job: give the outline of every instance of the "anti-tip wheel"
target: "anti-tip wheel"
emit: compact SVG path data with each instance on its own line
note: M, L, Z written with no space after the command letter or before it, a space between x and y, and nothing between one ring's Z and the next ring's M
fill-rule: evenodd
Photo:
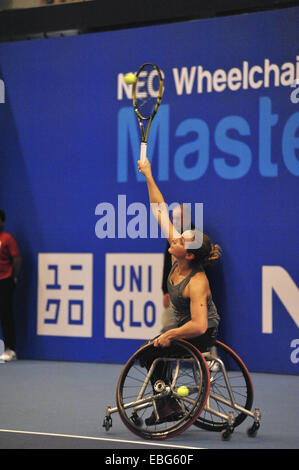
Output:
M248 436L253 438L256 437L258 429L259 429L260 425L259 423L254 423L252 426L247 429L247 434Z
M223 440L227 441L231 439L232 431L229 429L224 429L221 433L222 440Z

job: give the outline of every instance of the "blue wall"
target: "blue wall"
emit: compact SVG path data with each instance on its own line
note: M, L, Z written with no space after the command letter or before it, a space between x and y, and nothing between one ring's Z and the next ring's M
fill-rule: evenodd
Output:
M152 160L153 172L167 202L202 202L204 209L204 230L223 247L222 262L208 272L215 301L222 318L220 338L238 352L251 370L290 373L298 373L299 352L298 243L298 164L299 84L293 83L299 74L298 27L299 8L64 38L0 44L0 78L5 87L5 102L0 104L0 125L1 171L0 204L7 212L7 228L17 239L23 254L23 269L16 296L18 354L24 358L124 362L143 341L159 332L162 307L160 280L165 240L160 238L100 238L105 206L115 208L116 227L132 203L147 203L146 184L136 170L140 139L129 92L123 85L122 74L136 69L146 61L157 62L165 74L165 91L162 104L151 129L148 155ZM134 224L134 216L128 211L126 218ZM119 200L126 204L124 209L119 207Z

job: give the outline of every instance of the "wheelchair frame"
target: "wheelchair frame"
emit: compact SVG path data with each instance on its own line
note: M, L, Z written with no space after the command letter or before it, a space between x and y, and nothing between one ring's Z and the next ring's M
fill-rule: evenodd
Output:
M118 412L125 425L134 433L148 439L165 439L184 431L192 424L207 430L221 432L222 440L228 440L236 427L248 417L253 418L253 425L247 429L247 436L255 437L260 426L261 414L259 409L251 410L253 399L253 389L250 375L245 365L236 353L218 340L215 346L210 351L202 353L185 340L177 340L173 342L183 348L192 357L184 357L165 356L154 359L141 386L136 400L122 404L121 395L121 389L127 377L126 372L134 362L135 358L142 355L142 350L153 345L151 341L139 349L126 363L119 378L117 386L117 407L107 406L103 426L107 431L112 427L112 421L111 414ZM159 412L157 408L158 401L171 396L179 401L183 412L185 413L177 425L172 426L164 432L140 431L142 424L137 412L152 406L153 412L159 419ZM144 392L157 365L160 361L176 363L171 383L167 384L162 380L157 380L154 385L154 394L144 398ZM189 394L197 393L196 399L192 399L188 396L182 398L175 389L182 364L191 366L195 385L189 389ZM241 405L236 398L238 391L234 393L234 387L231 383L229 373L236 374L234 370L229 372L225 365L228 355L237 371L242 373L246 388L246 398L244 393L244 398L247 402ZM222 396L217 389L216 383L219 377L224 384L218 389L226 391L226 396ZM129 420L124 414L127 409L132 409L132 414ZM214 423L213 416L220 420ZM237 411L237 418L233 413Z
M228 395L228 400L218 394L210 391L205 408L205 410L213 415L221 418L226 421L226 425L223 425L221 430L223 439L229 439L231 434L238 425L242 423L247 416L251 417L254 421L251 427L246 430L249 437L255 437L260 426L261 414L260 410L257 407L254 411L238 404L234 394L224 362L217 356L216 347L209 352L202 353L208 363L210 362L218 365L223 376ZM243 419L236 422L233 410L225 414L215 409L210 406L211 399L217 402L227 406L240 413L239 417L243 415ZM236 357L242 364L252 387L252 396L253 394L253 389L250 375L246 367L239 357L237 356L235 352L222 343L217 341L218 346L220 345L226 348L230 349L232 355ZM213 382L213 375L211 378L211 385Z

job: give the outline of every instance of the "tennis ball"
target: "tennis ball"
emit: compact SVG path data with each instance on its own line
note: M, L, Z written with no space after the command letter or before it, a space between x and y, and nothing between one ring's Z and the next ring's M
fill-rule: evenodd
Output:
M137 78L135 74L133 73L128 73L124 75L124 79L125 83L130 84L134 84L136 82Z
M189 390L187 386L182 386L178 387L177 391L177 395L181 397L183 397L188 396L189 392Z

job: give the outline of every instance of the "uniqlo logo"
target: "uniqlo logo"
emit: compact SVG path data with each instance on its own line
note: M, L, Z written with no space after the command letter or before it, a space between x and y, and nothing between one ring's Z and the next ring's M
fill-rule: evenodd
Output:
M105 308L105 337L110 338L133 339L150 339L158 335L161 330L161 317L160 312L163 299L161 290L163 266L163 253L106 253L106 285Z
M93 255L89 253L40 253L38 257L38 310L37 335L65 336L80 337L92 337L92 291L93 269Z

